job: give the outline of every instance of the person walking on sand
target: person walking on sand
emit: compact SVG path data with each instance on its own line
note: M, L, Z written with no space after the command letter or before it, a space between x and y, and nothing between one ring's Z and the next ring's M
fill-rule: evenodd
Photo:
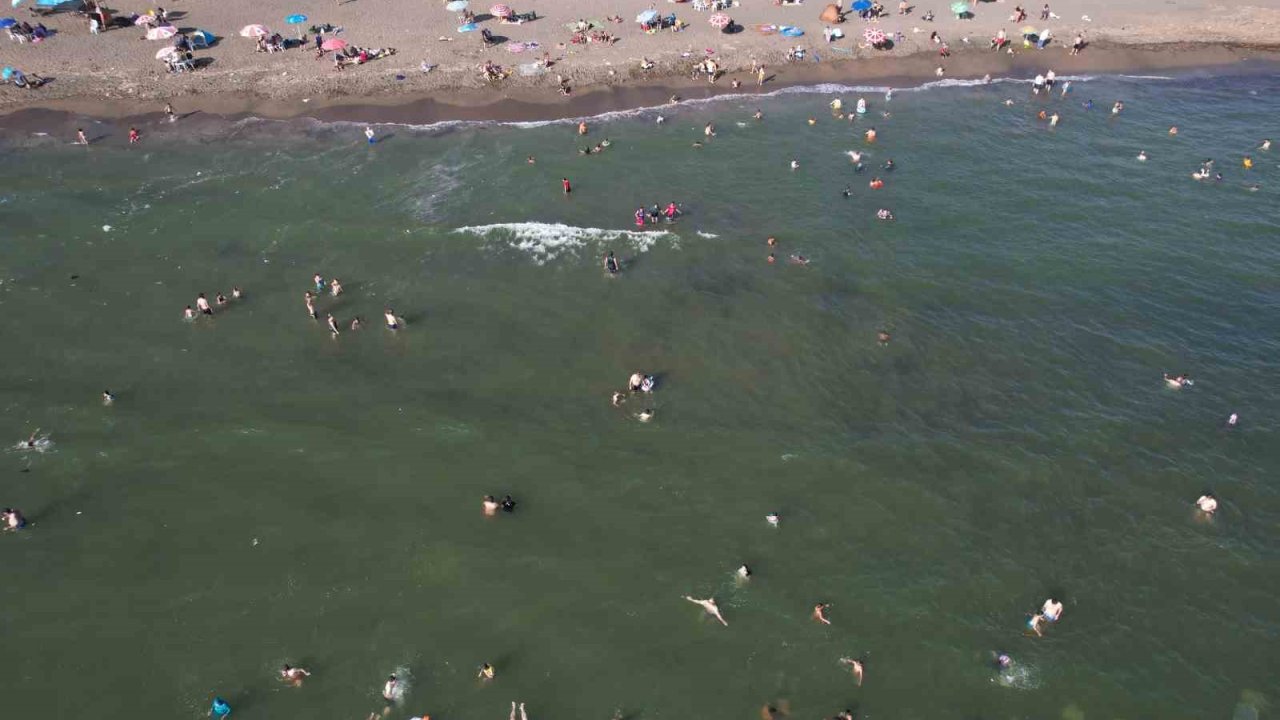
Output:
M864 677L864 666L861 661L849 658L841 658L839 663L849 665L852 673L856 680L858 687L861 687Z
M766 69L763 65L758 68L756 72L757 80L757 86L762 87L765 82L766 76Z
M689 596L682 596L689 602L700 605L706 612L714 617L723 625L727 627L728 623L724 620L716 603L713 598L699 600Z

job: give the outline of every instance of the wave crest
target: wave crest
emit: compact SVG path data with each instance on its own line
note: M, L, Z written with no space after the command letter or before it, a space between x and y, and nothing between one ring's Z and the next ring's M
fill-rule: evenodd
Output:
M605 242L622 242L636 252L645 252L661 240L670 240L673 244L679 239L674 233L663 230L644 231L578 227L557 223L521 222L458 227L453 233L468 234L492 241L502 242L512 248L528 254L539 266L568 253L575 252L591 244L595 245Z

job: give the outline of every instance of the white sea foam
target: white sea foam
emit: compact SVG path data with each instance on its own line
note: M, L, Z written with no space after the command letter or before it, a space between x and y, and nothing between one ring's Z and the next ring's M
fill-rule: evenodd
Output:
M635 252L645 252L661 240L669 240L673 245L679 240L676 235L667 231L618 230L597 228L585 228L555 223L523 222L459 227L453 232L473 235L492 241L504 243L513 248L528 254L540 265L565 254L578 251L589 244L614 243L625 243Z

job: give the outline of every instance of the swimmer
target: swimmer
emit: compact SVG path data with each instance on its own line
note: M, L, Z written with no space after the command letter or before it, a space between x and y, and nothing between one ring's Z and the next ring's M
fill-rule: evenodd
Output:
M1060 119L1059 114L1055 112L1051 115L1049 119L1049 123L1050 127L1056 127Z
M890 333L884 330L880 330L877 334L877 339L879 344L883 346L889 344L891 337Z
M1236 427L1238 423L1238 413L1231 413L1226 423L1228 427Z
M362 325L361 319L358 316L353 318L350 324L350 330L357 330L361 329Z
M228 304L228 299L222 293L218 293L215 297L215 302L218 306L222 306Z
M825 625L831 625L831 623L825 615L825 611L831 606L827 603L819 603L814 606L812 616L815 620Z
M1265 151L1269 151L1271 147L1271 139L1264 139L1264 140L1258 149Z
M839 663L850 665L851 671L856 680L859 687L862 685L864 676L864 665L860 661L848 658L841 658Z
M196 319L196 314L193 308L189 305L185 307L183 315L184 319L190 321Z
M797 254L793 254L789 256L789 262L792 264L801 265L805 265L809 264L810 260L802 255Z
M998 653L996 656L994 662L997 670L1005 670L1011 667L1013 664L1012 658L1006 653Z
M630 392L634 393L639 391L645 379L644 373L639 372L635 372L629 377L628 387Z
M242 298L243 296L242 290L238 286L234 286L232 292L232 298L237 300Z
M1111 113L1113 116L1119 114L1124 109L1124 105L1122 101L1117 100L1114 104Z
M665 117L659 114L656 118L656 123L659 124L663 124L665 121Z
M325 281L320 273L316 273L313 277L314 290L316 294L323 294L326 288Z
M1042 120L1047 120L1047 111L1041 109L1037 114L1037 119Z
M653 409L644 409L635 416L641 422L645 423L650 422L653 418L655 413Z
M496 674L495 670L492 665L488 663L484 663L480 668L477 677L483 681L490 681L494 679Z
M874 143L876 139L876 131L874 127L867 129L864 135L866 143Z
M496 499L491 495L484 495L482 502L482 506L483 514L487 516L494 516L498 509L499 505Z
M102 405L111 405L114 401L115 398L109 390L104 390L102 393Z
M790 163L790 170L795 171L799 169L799 164L797 160L793 159Z
M883 171L893 171L896 166L893 160L890 157L882 166Z
M758 120L763 120L763 112L758 109L753 113L753 119Z
M340 334L337 325L336 320L332 314L328 314L326 320L327 320L327 324L332 336L336 337Z
M1247 170L1253 168L1253 162L1252 157L1245 155L1242 160L1242 164L1243 168Z
M502 511L508 513L513 513L516 507L516 502L509 494L504 496L504 497L500 504Z
M213 314L209 303L204 293L200 293L196 300L196 306L200 313L210 316Z
M869 187L872 189L880 189L884 186L884 182L878 177L874 177L869 183Z
M337 278L333 278L330 283L330 293L332 297L336 297L342 294L343 288L340 282Z
M620 271L620 266L613 251L608 251L604 259L604 267L608 275L617 275Z
M5 508L0 514L0 520L3 524L2 530L6 532L16 532L26 528L27 522L24 516L19 510L12 508Z
M1175 136L1178 134L1178 130L1177 126L1171 126L1168 131L1169 136Z
M601 148L607 148L611 146L611 142L610 139L606 138L597 145Z
M775 254L771 253L767 255L767 263L772 264L776 264L776 258Z
M382 692L382 696L389 704L396 701L400 686L399 682L395 674L391 674L385 683Z
M817 120L813 117L809 117L807 121L807 123L811 126L817 125L816 124Z
M842 192L842 196L847 199L851 197L851 191L850 187L846 185L846 186Z
M311 676L310 672L302 668L291 667L290 665L284 664L280 671L281 678L296 687L300 686L305 678Z
M1212 516L1216 511L1218 507L1218 502L1212 493L1206 492L1196 500L1196 505L1198 510L1206 515Z
M309 291L304 291L304 302L308 315L314 320L319 318L314 306L314 295Z
M1138 153L1136 160L1143 162L1148 161L1148 157L1144 149Z
M1012 106L1014 105L1014 101L1011 99L1006 99L1003 104L1007 107Z
M703 143L699 141L696 141L692 143L692 147L696 149L699 149L703 147Z
M1175 376L1171 376L1166 373L1163 376L1165 381L1170 387L1179 388L1192 384L1192 383L1188 375L1182 374Z
M1027 629L1033 632L1038 637L1042 637L1043 633L1041 628L1045 621L1045 618L1039 614L1033 614L1028 616L1027 623Z
M618 407L625 402L626 396L623 392L619 391L615 391L611 397L611 403L614 407Z
M400 330L400 323L392 308L388 307L384 309L384 318L387 329L394 331Z
M1091 99L1089 99L1082 103L1082 107L1086 110L1093 110L1093 103Z
M766 241L767 245L771 248L775 248L778 244L775 236L769 236Z
M1069 91L1071 87L1071 81L1066 81L1062 89L1060 97L1064 97Z
M37 445L40 428L38 428L34 431L33 431L23 445L27 449L35 449Z
M775 527L779 527L780 520L780 516L775 512L769 512L765 517L766 521L770 526Z
M882 209L877 210L877 219L884 221L892 221L895 219L893 213L887 209Z
M577 135L584 136L588 134L588 129L586 121L580 121L578 125L577 131Z
M735 572L736 576L741 579L745 580L751 578L752 572L747 564L742 564Z
M862 159L863 155L861 152L851 150L846 153L850 158L852 162L856 163L860 163Z
M655 378L651 375L646 375L642 381L639 388L643 393L652 393L655 387Z
M704 135L707 137L713 137L716 135L714 127L714 124L709 122L704 127Z
M706 612L714 617L723 625L727 627L728 623L724 620L716 603L713 598L704 599L702 600L696 599L690 596L683 596L683 598L692 603L700 605Z
M536 161L535 156L531 155L529 157L528 155L526 162L531 165L536 164Z
M1064 607L1062 603L1054 598L1050 597L1043 603L1041 613L1046 620L1051 623L1056 623L1061 617Z
M217 720L222 720L231 714L232 708L226 701L219 697L215 697L212 703L209 716Z

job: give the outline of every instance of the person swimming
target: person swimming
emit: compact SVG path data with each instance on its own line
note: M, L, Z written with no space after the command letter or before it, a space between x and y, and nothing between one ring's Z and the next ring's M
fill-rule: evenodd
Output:
M400 329L400 323L392 308L388 307L384 309L384 318L387 329L395 331Z
M1227 427L1236 427L1238 423L1238 413L1231 413L1227 420Z
M884 186L884 182L878 177L874 177L869 183L869 187L872 189L880 189Z
M314 306L314 296L311 291L304 291L304 304L306 308L308 316L313 320L318 319L318 315Z
M796 159L792 159L790 163L790 170L794 171L798 170L800 166Z
M889 158L882 166L882 170L890 172L894 170L896 166L893 159Z
M232 298L237 300L243 298L243 293L240 287L234 286L232 292Z
M506 494L500 503L500 506L503 512L508 513L513 513L517 504L510 494Z
M839 663L849 665L852 673L855 678L859 687L862 687L865 671L864 665L861 661L849 658L841 658Z
M328 314L326 319L327 325L333 337L337 337L340 333L336 320L332 314Z
M196 318L196 314L193 308L189 305L184 308L183 316L184 320L191 321Z
M619 391L615 391L611 397L611 402L614 407L618 407L625 402L626 396L623 392Z
M199 293L196 302L196 306L200 313L211 316L213 313L209 303L204 293Z
M640 422L649 422L653 419L655 412L653 409L647 408L635 415Z
M15 532L27 528L27 521L21 512L14 508L4 508L0 513L0 523L3 523L3 531L8 532Z
M109 389L102 392L102 405L112 405L115 399Z
M849 150L846 154L850 157L851 161L855 163L860 163L862 159L863 155L861 152L854 150Z
M300 686L305 678L311 676L310 672L302 668L292 667L285 663L280 670L281 679L295 686Z
M880 330L877 334L877 340L880 345L886 345L890 342L891 338L890 333L884 330Z
M1043 637L1042 627L1046 619L1041 615L1037 613L1035 614L1029 614L1026 623L1027 629L1032 632L1038 637Z
M209 716L215 720L222 720L231 714L232 708L225 700L220 697L215 697L212 702Z
M652 393L655 388L655 378L651 375L646 375L642 380L639 386L639 391L646 393Z
M855 111L858 115L866 114L867 110L867 104L865 98L859 98L856 104Z
M890 210L882 208L877 211L877 219L884 221L891 221L895 219L893 214Z
M330 293L332 297L336 297L342 294L344 288L336 277L329 282Z
M1179 388L1193 384L1188 375L1182 374L1171 376L1166 373L1163 376L1165 381L1170 387Z
M851 197L851 189L847 184L842 192L842 196L847 199Z
M494 496L490 495L485 495L482 500L482 510L484 515L489 516L494 516L500 506Z
M1206 492L1196 500L1196 506L1198 510L1206 515L1213 515L1218 508L1218 502L1212 493Z
M997 654L994 659L994 663L997 670L1006 670L1013 666L1013 659L1007 654L1002 652Z
M215 301L216 305L220 306L227 305L229 301L225 295L220 292L215 295Z
M801 265L805 265L809 264L810 260L804 256L799 254L793 254L789 256L789 262L792 264Z
M768 524L773 527L779 527L780 521L780 517L778 513L774 512L766 513L765 519Z
M488 663L483 663L479 670L477 677L483 681L491 681L496 677L496 672L493 666Z
M690 602L701 606L706 612L714 617L723 625L727 627L728 623L723 617L714 599L713 598L703 599L696 599L690 596L683 596L683 598Z
M395 702L398 698L400 691L400 682L395 674L391 674L385 683L382 692L382 696L389 704Z
M362 320L357 316L352 319L350 326L350 330L359 330L362 326Z
M1272 141L1269 139L1265 139L1261 144L1259 149L1265 151L1269 151L1271 147Z
M326 288L325 281L320 273L315 273L313 277L314 290L318 294L323 294Z
M613 251L611 250L607 252L604 258L604 267L608 275L617 275L620 271L620 265Z
M1137 156L1137 160L1144 162L1148 160L1148 157L1144 150L1139 152Z
M831 605L828 603L818 603L813 607L812 617L817 621L825 625L831 625L830 620L826 617L825 612Z
M747 564L742 564L735 572L736 576L741 579L748 579L752 576L752 572Z
M1064 607L1062 603L1054 598L1050 597L1043 602L1041 613L1046 620L1051 623L1056 623L1061 617Z
M868 143L875 143L877 135L875 128L871 126L864 134L865 141Z

